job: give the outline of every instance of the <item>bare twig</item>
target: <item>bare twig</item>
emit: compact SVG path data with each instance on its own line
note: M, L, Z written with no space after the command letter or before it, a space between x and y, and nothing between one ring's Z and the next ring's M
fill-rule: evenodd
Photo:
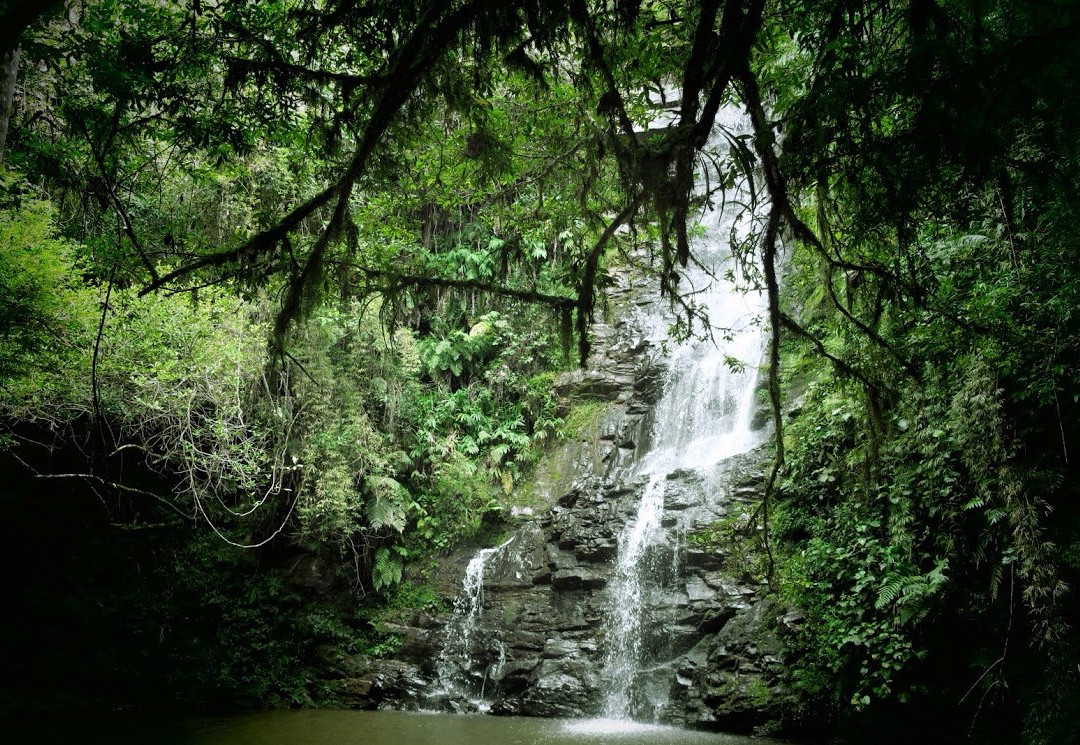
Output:
M107 315L109 310L109 304L117 267L117 263L114 263L111 268L96 335L92 357L91 374L92 400L94 416L100 428L102 419L101 413L97 372L102 338Z
M45 479L79 479L92 482L123 492L152 498L175 512L186 520L190 520L191 516L186 514L167 498L149 491L105 479L92 473L72 473L50 474L34 473L34 478Z
M958 705L962 704L988 674L1004 662L1007 657L1013 619L1015 567L1010 564L1010 584L1009 617L1001 655L985 669L959 701ZM980 701L979 706L972 719L969 735L973 732L978 716L981 711L983 703L990 689L988 687Z

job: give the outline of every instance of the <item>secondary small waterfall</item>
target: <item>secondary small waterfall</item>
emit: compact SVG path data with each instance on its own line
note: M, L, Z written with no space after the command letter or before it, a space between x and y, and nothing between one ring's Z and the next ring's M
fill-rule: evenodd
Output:
M734 281L741 274L730 249L732 240L745 239L755 216L744 207L751 202L745 184L735 184L721 208L707 208L700 217L704 233L693 249L698 263L688 268L679 284L707 311L713 337L693 339L673 346L667 339L672 320L670 313L656 312L643 323L657 340L668 344L669 369L663 395L656 405L650 451L636 464L635 475L648 477L636 515L620 534L615 575L610 587L610 609L603 679L605 686L603 715L608 718L655 719L664 703L640 689L639 680L647 672L649 652L643 645L649 623L649 593L667 591L673 575L677 580L680 544L686 537L677 524L668 529L661 528L666 477L682 469L703 470L759 444L763 434L752 429L759 364L764 344L762 321L766 304L762 293L744 288ZM722 125L737 131L743 122L731 112ZM704 191L704 179L699 176L698 189Z
M511 539L497 547L482 549L468 563L460 592L455 600L453 614L445 632L445 641L437 663L438 683L442 693L449 693L469 697L471 693L459 662L471 658L483 608L484 590L484 576L486 563L491 556L510 543ZM482 681L480 695L482 700L484 681Z

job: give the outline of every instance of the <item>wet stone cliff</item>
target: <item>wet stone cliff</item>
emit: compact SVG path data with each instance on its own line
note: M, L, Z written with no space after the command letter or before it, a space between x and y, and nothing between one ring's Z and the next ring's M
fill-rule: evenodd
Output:
M704 467L645 473L637 465L652 449L656 407L661 404L669 355L649 334L646 321L656 301L625 281L611 293L615 322L594 326L595 352L590 368L564 376L559 387L567 398L607 402L596 422L578 438L561 444L539 465L533 486L537 499L552 506L520 520L504 544L443 564L445 594L453 598L454 612L438 618L418 612L385 627L402 641L395 657L364 663L334 683L336 695L346 706L420 708L542 716L611 716L748 732L776 720L788 697L781 685L783 665L778 633L799 619L765 597L761 557L742 549L727 549L722 541L698 541L720 525L746 533L760 499L769 452L767 444ZM630 577L619 561L638 530L638 567ZM643 517L645 503L655 503L655 512Z

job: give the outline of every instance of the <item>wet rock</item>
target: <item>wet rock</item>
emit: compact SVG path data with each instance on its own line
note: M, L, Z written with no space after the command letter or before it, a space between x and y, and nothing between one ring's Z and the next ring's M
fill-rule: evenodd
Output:
M591 430L555 449L537 468L533 494L549 507L518 528L511 543L490 557L485 567L482 611L470 638L472 657L461 661L461 679L475 697L483 690L494 713L542 716L592 716L601 706L601 680L610 629L610 595L621 530L633 518L650 479L633 471L634 462L648 449L653 405L661 393L664 366L634 323L624 318L615 326L594 325L595 358L589 370L560 375L556 387L566 397L610 402ZM687 544L686 535L712 527L721 516L751 512L761 493L769 449L760 448L703 471L677 470L663 480L664 510L660 518L669 537L644 551L654 581L635 599L649 616L640 640L649 668L632 686L631 697L638 715L686 725L748 730L777 715L782 699L782 651L773 628L794 628L801 618L760 600L761 582L733 575L722 552ZM422 670L430 677L443 632L426 621L400 620L391 630L404 641L401 668L339 669L338 696L349 705L367 707L428 695L415 679ZM433 705L450 710L467 710L469 696L460 693L441 696ZM456 582L444 594L452 599L472 551L446 559L457 567ZM619 288L628 304L638 296L628 287Z
M409 662L421 667L438 654L441 646L441 640L431 633L433 628L390 622L385 622L379 627L382 633L395 636L399 643L399 650L396 656L398 660Z
M560 660L544 660L537 671L535 682L521 698L519 713L531 716L564 717L582 717L596 711L599 697L594 673L588 664L580 662L568 662Z
M553 576L553 568L549 565L543 565L535 570L532 576L532 581L533 585L541 585L550 584Z
M709 603L716 599L717 594L715 590L707 584L704 580L697 576L689 576L686 581L687 595L690 603L694 604Z
M709 570L718 569L723 566L723 555L716 551L690 547L685 552L684 559L687 566Z
M371 709L390 704L398 708L415 708L428 686L428 682L418 666L398 660L377 659L370 660L368 670L360 675L329 682L327 686L331 695L345 708Z
M607 574L601 570L585 567L575 567L575 568L556 571L552 576L551 585L557 591L563 591L585 589L599 589L607 584Z
M546 642L543 649L543 656L546 658L560 658L574 656L578 654L580 650L578 645L572 641L564 638L549 638Z
M374 685L373 679L366 677L358 678L346 678L330 682L327 686L330 696L335 699L345 708L364 709L375 709L382 700L371 696Z
M748 605L725 621L718 632L703 639L681 663L678 670L678 680L672 689L671 708L684 714L686 724L729 731L750 732L781 721L795 703L795 697L783 684L782 646L774 630L781 610L772 599L763 599Z
M535 678L535 673L540 661L538 657L522 657L506 665L502 671L498 682L500 691L504 698L510 696L515 696L530 687Z
M687 491L681 490L669 490L665 495L665 501L664 506L666 511L683 511L699 504L699 499Z
M797 609L790 609L778 620L778 625L780 629L791 632L801 629L805 617L803 613Z
M710 634L720 631L734 616L739 609L731 606L722 606L722 607L710 610L701 615L701 619L698 624L697 629L700 634Z

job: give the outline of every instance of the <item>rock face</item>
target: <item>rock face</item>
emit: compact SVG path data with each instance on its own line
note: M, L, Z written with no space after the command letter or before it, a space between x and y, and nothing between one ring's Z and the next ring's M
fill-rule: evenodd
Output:
M553 453L539 470L534 489L553 504L549 511L521 525L507 544L485 559L477 615L465 632L459 623L432 629L429 623L401 629L402 649L394 663L341 682L343 699L364 706L380 694L395 706L418 706L465 710L481 705L498 714L575 717L600 715L612 682L604 679L610 638L615 575L620 533L637 511L650 477L634 475L633 462L648 450L653 408L662 388L662 357L627 312L612 326L594 326L595 356L590 369L565 376L558 382L564 395L606 401L605 413L588 432ZM785 695L778 683L783 667L775 626L783 611L764 597L764 586L746 557L687 539L713 529L716 523L747 524L760 498L768 452L759 448L704 471L675 471L662 480L664 539L646 548L652 581L638 599L645 616L639 643L643 665L626 693L634 718L747 732L775 718ZM623 308L646 303L625 285L614 292ZM460 638L446 645L446 630ZM430 681L426 689L416 683L418 677Z
M671 543L650 548L657 582L644 597L647 621L641 642L647 670L630 689L631 711L638 717L691 726L748 731L776 716L777 684L782 668L780 643L770 628L780 611L771 600L762 600L764 588L720 551L688 547L683 539L726 518L748 517L762 479L760 451L729 461L712 476L689 472L672 474L667 481L662 522L670 527ZM458 692L466 697L483 694L494 713L543 716L593 716L603 711L605 657L618 533L634 513L646 483L641 479L625 487L589 479L561 499L548 515L519 529L509 544L489 558L484 577L484 606L470 656L452 661L461 667L458 679L470 681L471 688Z

